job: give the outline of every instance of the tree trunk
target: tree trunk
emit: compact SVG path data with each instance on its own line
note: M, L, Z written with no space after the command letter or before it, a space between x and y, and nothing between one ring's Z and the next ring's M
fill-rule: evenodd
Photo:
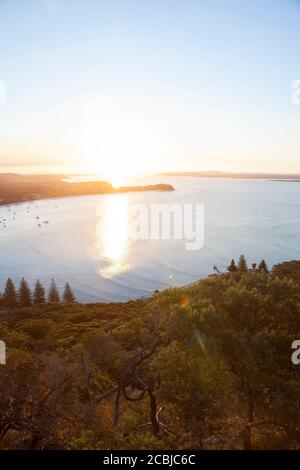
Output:
M151 390L148 390L148 392L150 400L150 415L152 426L152 432L154 435L158 435L160 430L159 421L158 423L157 416L157 403L156 398L154 394Z
M118 426L120 418L120 405L121 391L120 387L119 387L116 394L114 411L114 415L113 426L116 428Z

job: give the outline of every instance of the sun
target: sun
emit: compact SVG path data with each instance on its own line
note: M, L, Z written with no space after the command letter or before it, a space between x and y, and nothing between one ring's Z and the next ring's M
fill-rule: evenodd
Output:
M92 100L87 106L84 120L81 131L77 137L79 140L79 148L81 164L85 166L86 172L95 175L106 175L107 179L113 186L118 187L124 185L128 177L147 172L146 166L149 160L149 156L145 150L145 146L149 140L146 134L147 127L138 113L134 113L130 102L114 99L106 99Z
M105 181L109 182L114 188L119 188L126 185L126 181L128 178L128 174L127 176L123 174L119 173L110 173L112 174L104 175Z

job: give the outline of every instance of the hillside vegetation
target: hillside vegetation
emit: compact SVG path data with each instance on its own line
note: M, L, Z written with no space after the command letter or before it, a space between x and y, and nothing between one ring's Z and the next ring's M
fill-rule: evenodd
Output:
M84 305L77 303L63 304L54 302L24 308L18 307L2 312L0 319L0 338L7 344L7 364L0 366L0 448L5 449L281 449L300 449L300 368L291 363L291 343L300 336L300 288L285 265L282 273L277 266L277 274L256 270L236 271L211 277L184 288L169 289L156 294L150 299L125 303ZM299 265L291 264L291 272L299 271Z
M174 191L174 186L167 184L160 184L141 186L126 186L118 188L114 188L110 183L102 181L78 182L68 182L64 181L64 177L60 175L34 175L0 174L0 205L12 204L21 202L52 198L69 197L88 195L97 195L107 193L117 193L141 191Z

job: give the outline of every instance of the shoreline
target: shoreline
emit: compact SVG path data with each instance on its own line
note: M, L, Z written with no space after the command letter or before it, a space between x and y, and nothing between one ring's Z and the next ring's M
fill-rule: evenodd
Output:
M247 271L243 272L238 271L234 273L227 271L200 276L197 280L178 286L172 286L166 287L152 291L149 295L145 296L134 297L126 300L117 300L107 301L103 300L87 301L75 300L73 305L80 305L88 307L114 307L127 306L144 305L152 301L156 296L160 296L172 291L181 291L183 292L195 288L203 281L223 278L224 279L234 276L238 277L249 274L251 275L259 274L259 271L248 268ZM271 266L270 270L264 273L269 277L278 277L280 278L289 277L295 281L300 283L300 260L294 259L282 261ZM7 313L8 309L0 309L0 314ZM45 306L51 306L51 302L46 302ZM57 303L59 306L64 304L62 301ZM24 307L16 307L17 311L18 311ZM59 294L62 294L61 289L59 289Z
M118 188L114 188L111 184L103 181L99 181L82 183L70 183L64 182L59 178L51 177L47 178L43 177L39 180L37 176L33 181L30 177L15 175L0 175L0 181L1 185L0 196L0 206L6 206L43 200L70 197L86 196L108 194L122 194L132 192L163 191L175 191L175 188L170 184L161 183L152 185L132 186L122 186Z

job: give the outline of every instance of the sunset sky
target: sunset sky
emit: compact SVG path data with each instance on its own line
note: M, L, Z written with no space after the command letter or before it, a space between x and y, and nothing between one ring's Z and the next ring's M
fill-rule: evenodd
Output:
M139 173L162 171L214 170L243 171L300 172L299 144L300 126L300 107L291 103L292 82L300 78L299 46L300 42L300 0L209 0L108 0L1 0L0 5L0 80L6 85L6 101L0 103L0 171L40 172Z

